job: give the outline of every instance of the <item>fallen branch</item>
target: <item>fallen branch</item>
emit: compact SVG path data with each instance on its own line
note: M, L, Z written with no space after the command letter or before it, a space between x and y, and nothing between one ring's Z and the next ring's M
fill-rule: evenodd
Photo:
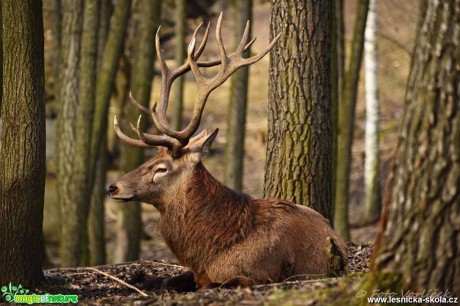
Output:
M131 285L116 277L104 272L94 268L88 267L85 269L91 270L98 273L110 278L123 285L137 292L141 295L147 297L148 295L139 289L134 286Z

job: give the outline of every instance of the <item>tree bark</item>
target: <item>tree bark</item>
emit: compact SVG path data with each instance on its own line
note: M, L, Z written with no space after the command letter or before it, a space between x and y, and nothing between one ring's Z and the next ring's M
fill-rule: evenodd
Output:
M409 77L402 128L385 196L384 205L374 253L373 270L367 280L368 289L379 288L382 292L387 288L398 290L402 288L420 292L424 289L434 289L444 293L447 289L452 296L460 297L460 148L459 144L460 134L460 59L459 55L460 43L460 0L442 1L431 1L427 3L413 56L411 72Z
M105 189L108 154L107 150L108 142L108 135L103 134L96 163L97 166L93 175L94 179L92 185L90 204L90 208L87 226L89 245L89 262L91 266L101 265L106 263L105 223L105 200L106 194ZM112 3L109 1L101 1L98 37L98 51L97 66L99 71L102 61L102 56L107 38L112 10Z
M62 5L61 0L51 0L51 19L51 32L53 39L52 43L53 47L50 61L51 61L52 72L53 82L52 92L54 93L55 101L61 101L60 94L61 90L60 81L61 59L62 35Z
M230 98L227 119L227 140L225 150L225 154L224 181L226 185L237 192L241 192L243 187L244 155L247 105L249 73L249 67L243 67L234 73L231 79ZM252 0L235 0L235 31L234 40L235 48L238 46L245 29L247 21L252 19ZM244 53L245 58L250 55L249 50ZM248 41L252 38L249 34Z
M3 28L0 28L0 120L1 118L1 114L3 95ZM2 5L0 1L0 24L2 24ZM1 128L1 124L0 122L0 126Z
M84 1L83 25L80 67L78 76L79 80L79 102L77 110L76 125L75 148L75 153L73 181L75 185L74 205L79 205L81 210L81 224L78 226L84 235L82 247L82 252L81 265L87 265L90 263L88 230L87 226L91 201L92 187L90 184L90 157L91 133L86 132L92 130L94 109L96 92L97 67L98 57L98 35L100 8L101 4L99 0Z
M75 145L76 130L75 117L78 107L78 75L80 60L81 38L83 17L83 0L62 0L62 7L63 15L62 24L61 71L60 78L60 107L57 126L57 136L56 155L57 163L58 193L60 220L60 252L61 266L79 266L81 257L81 249L83 238L83 231L81 227L82 217L81 207L75 204L76 186L73 182L75 170L73 166L76 158Z
M91 133L94 108L97 64L97 46L100 2L96 0L83 2L75 1L63 1L64 16L63 27L62 62L64 66L61 79L62 89L60 96L62 100L61 110L59 115L58 144L58 176L59 180L66 183L58 185L59 201L62 222L61 227L60 246L61 266L75 266L88 264L88 253L87 224L91 194L90 175L90 155Z
M41 1L30 0L3 0L1 4L2 8L3 48L3 96L4 100L2 105L3 125L1 133L0 158L0 284L11 283L31 287L44 280L42 269L43 242L42 233L45 175L45 114L44 91L44 39Z
M333 135L332 154L333 183L331 199L332 203L335 203L335 192L336 174L338 150L338 114L339 94L341 90L344 70L344 43L343 36L344 32L343 15L343 0L335 0L333 6L332 38L331 51L331 72L332 94L332 131Z
M332 216L332 141L332 96L331 71L332 3L328 1L280 1L273 1L271 17L271 38L282 32L281 40L273 47L269 76L269 92L268 137L264 192L266 197L284 198L313 208L330 220Z
M378 75L378 25L377 0L370 0L369 9L365 33L365 81L366 103L366 118L365 141L365 167L364 171L365 183L365 217L368 221L377 219L380 214L381 208L380 168L379 133L380 109Z
M158 20L160 15L161 1L139 0L138 5L138 11L139 17L134 54L134 59L132 64L131 83L132 92L133 96L145 106L148 107L150 98L153 77L154 51L154 34L158 25ZM135 260L139 258L140 246L140 242L142 231L141 209L140 203L136 202L120 206L118 212L115 261L119 262ZM124 173L131 171L139 166L143 161L143 150L131 146L124 143L121 145L122 155L120 170ZM123 117L126 123L131 122L136 122L139 116L138 112L132 110L132 105L128 103L127 108ZM146 120L143 124L145 129Z
M110 98L118 66L122 53L125 39L126 31L131 9L131 0L118 0L114 9L110 22L110 28L105 45L98 73L96 88L97 91L93 122L91 150L91 159L90 168L93 171L89 177L93 179L100 150L100 143L103 138L103 134L107 132L106 128L108 123L107 115L110 102Z
M105 134L102 142L101 143L99 158L97 162L98 167L97 167L94 180L93 192L91 194L91 205L88 220L89 255L89 265L94 266L106 264L106 254L105 231L105 207L104 203L106 198L106 193L100 191L105 190L106 186L107 157L108 153L107 150L107 137Z
M339 99L338 143L337 148L338 153L337 160L335 189L334 222L334 227L336 231L343 239L350 240L350 234L348 221L349 179L351 163L351 151L353 136L358 83L363 51L364 41L364 34L369 4L369 0L359 0L357 8L356 21L354 27L351 46L349 65L343 80L342 88Z
M186 31L185 26L186 22L185 17L185 0L175 0L176 5L175 14L175 39L176 43L175 50L175 56L176 66L180 66L184 63L185 57L185 43ZM175 86L174 99L172 105L173 112L172 117L172 121L171 125L174 130L178 131L182 129L182 123L183 109L184 99L183 97L185 76L180 76L175 82Z

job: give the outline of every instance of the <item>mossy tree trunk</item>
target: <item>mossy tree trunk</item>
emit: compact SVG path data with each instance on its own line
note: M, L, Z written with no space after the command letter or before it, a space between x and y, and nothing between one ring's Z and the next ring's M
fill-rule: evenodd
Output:
M186 31L185 27L186 23L185 14L185 0L175 0L176 7L175 10L175 56L176 66L180 66L184 63L185 57L185 39ZM172 129L178 131L182 129L182 122L184 98L184 84L185 76L180 76L175 82L175 89L173 97L172 110L173 108L172 121Z
M2 0L3 56L3 102L2 106L3 124L1 133L0 158L0 284L4 285L12 282L15 286L20 284L26 287L32 287L44 280L42 269L43 244L42 233L45 175L45 114L44 91L44 41L42 9L42 2L33 0Z
M335 187L334 220L334 227L336 231L343 239L350 240L350 233L348 221L349 181L351 162L351 147L352 147L358 84L364 45L364 35L369 4L369 0L359 0L357 8L356 21L354 26L348 67L345 73L339 98L338 117L338 127L337 162Z
M373 261L373 271L367 279L368 293L375 287L383 292L386 288L394 290L409 289L420 292L424 289L435 289L441 292L449 291L452 296L460 297L460 148L459 144L460 134L460 0L442 1L429 0L423 13L409 77L402 128L386 192Z
M133 49L134 57L132 62L131 83L130 81L133 96L145 106L148 107L149 105L154 68L154 40L156 29L159 24L159 20L161 5L161 1L139 0L137 7L137 13L139 18L136 24L137 30L135 37L134 50ZM116 262L129 261L138 259L140 251L140 242L142 231L141 208L139 202L119 206L117 224L115 259ZM124 174L136 168L144 161L143 150L131 146L124 143L121 146L122 157L121 155L120 169ZM133 110L132 104L128 102L123 117L126 124L137 122L139 113ZM144 118L144 127L148 119Z
M244 148L246 124L247 101L248 95L249 67L244 67L235 72L231 79L230 99L229 103L227 119L227 140L225 150L225 166L224 181L227 186L238 192L242 192L243 182L244 158ZM244 32L247 21L252 19L252 0L235 0L235 30L234 37L235 49L239 43ZM248 50L243 54L246 58L249 54ZM249 34L248 41L251 39Z
M333 139L331 118L332 114L331 53L333 3L329 1L273 1L271 17L271 38L282 32L282 36L271 52L271 59L269 77L269 93L268 136L264 191L265 197L283 198L311 207L330 220L332 216L332 153Z

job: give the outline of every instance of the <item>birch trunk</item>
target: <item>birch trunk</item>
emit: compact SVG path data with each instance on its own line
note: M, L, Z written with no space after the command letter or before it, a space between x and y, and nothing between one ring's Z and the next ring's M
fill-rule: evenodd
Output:
M365 72L366 119L365 134L365 220L374 220L379 216L381 208L381 194L379 176L379 166L380 162L379 149L379 128L380 114L379 110L380 106L379 97L378 70L378 29L377 0L370 0L365 35L365 54L364 58Z

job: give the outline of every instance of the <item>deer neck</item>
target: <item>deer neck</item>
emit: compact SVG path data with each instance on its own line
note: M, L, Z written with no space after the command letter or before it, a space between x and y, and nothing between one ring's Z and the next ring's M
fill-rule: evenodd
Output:
M237 193L217 181L206 169L202 164L198 163L193 173L181 193L183 195L171 200L158 225L160 231L168 245L182 264L193 267L203 261L204 257L208 258L214 254L218 253L245 238L251 232L255 222L256 207L253 203L252 198L246 195Z

